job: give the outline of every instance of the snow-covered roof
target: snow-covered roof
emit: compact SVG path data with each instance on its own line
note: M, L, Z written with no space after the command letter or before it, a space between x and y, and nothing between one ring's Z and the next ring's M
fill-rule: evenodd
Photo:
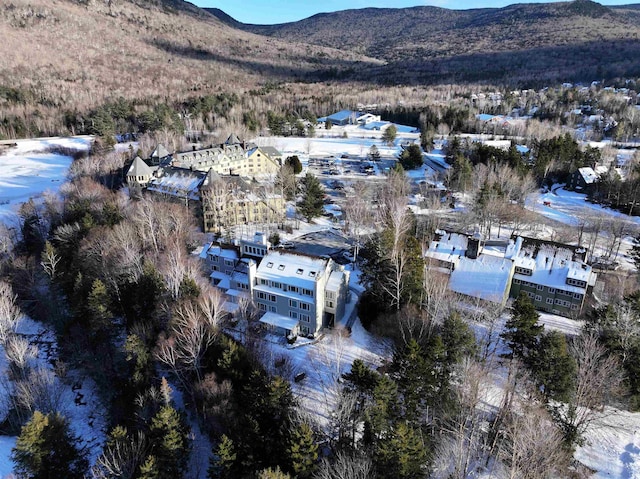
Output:
M266 312L259 320L261 323L281 328L290 331L294 330L298 325L300 321L272 312Z
M199 199L198 189L205 176L204 173L180 168L167 167L161 170L161 176L151 178L147 187L148 190L162 193L183 198L187 198L196 200Z
M342 121L347 119L354 115L354 112L350 110L342 110L326 117L328 119L332 121Z
M326 289L330 291L339 291L344 279L346 272L340 271L333 271L330 275L326 285Z
M495 302L502 303L507 293L509 288L513 264L510 260L490 255L481 254L477 259L471 259L464 257L460 258L455 269L451 274L449 286L452 291L469 296L476 297L485 300Z
M168 151L162 144L158 144L155 150L152 152L151 157L154 158L164 158L170 155Z
M323 274L328 265L329 259L299 254L277 251L272 251L262 259L257 270L257 277L283 282L287 284L300 286L310 288Z
M515 242L511 241L507 247L506 258L513 260L516 267L524 267L531 271L531 275L516 273L513 278L575 293L584 294L585 288L567 284L567 279L582 281L589 285L594 285L596 276L591 267L585 263L574 260L574 252L571 246L564 247L554 244L541 242L537 244L528 244L524 238L518 237Z
M459 256L464 256L468 246L468 239L467 235L456 233L451 233L444 231L439 231L443 235L440 241L432 241L425 255L429 258L435 259L447 262L454 262Z
M274 147L272 146L263 146L259 148L272 159L276 157L282 156L282 153Z
M128 171L126 176L152 176L152 169L137 155Z
M596 166L595 169L590 167L583 167L578 169L579 173L583 178L586 184L591 184L598 180L601 175L607 172L607 168L603 166Z

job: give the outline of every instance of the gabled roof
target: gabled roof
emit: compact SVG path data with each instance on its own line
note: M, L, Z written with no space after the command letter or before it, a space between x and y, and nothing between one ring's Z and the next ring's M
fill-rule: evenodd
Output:
M127 176L152 176L152 169L137 155L127 173Z
M590 167L585 167L577 169L584 180L586 184L592 184L598 180L601 175L607 172L607 168L603 166L596 166L595 169Z
M227 139L225 142L226 145L231 145L240 144L241 142L235 133L232 133Z
M274 147L272 146L264 146L259 148L270 157L272 158L280 156L282 156L282 153Z
M170 154L167 150L162 144L158 144L156 148L151 155L151 158L164 158L168 156L170 156Z

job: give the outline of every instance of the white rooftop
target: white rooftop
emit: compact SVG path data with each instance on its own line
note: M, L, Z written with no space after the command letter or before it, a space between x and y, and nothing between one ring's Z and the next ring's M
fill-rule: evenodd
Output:
M298 320L288 317L272 312L266 312L260 319L259 321L264 324L270 325L275 327L279 327L290 331L295 329L298 325Z
M263 258L258 267L257 272L258 277L277 281L281 281L287 284L309 287L317 281L323 274L328 265L329 259L315 257L278 251L272 251Z
M461 256L455 269L451 274L449 286L452 291L469 296L480 298L484 300L500 303L502 302L510 286L511 271L513 264L510 260L490 255L481 254L477 259L471 259Z

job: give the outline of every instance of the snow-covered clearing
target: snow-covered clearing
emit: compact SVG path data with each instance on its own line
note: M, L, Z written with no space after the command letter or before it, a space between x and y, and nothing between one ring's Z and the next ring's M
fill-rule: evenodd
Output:
M629 216L606 207L586 201L587 195L582 193L566 190L560 185L554 185L550 191L542 194L536 193L530 196L525 204L527 208L546 217L571 226L577 226L595 216L608 216L618 218L640 225L640 217Z
M17 146L9 149L0 156L0 222L11 222L20 204L32 197L37 197L45 191L57 191L67 175L67 171L72 161L71 157L60 154L47 152L53 148L65 148L82 151L86 151L90 148L92 137L86 136L67 138L49 138L26 140L16 140Z

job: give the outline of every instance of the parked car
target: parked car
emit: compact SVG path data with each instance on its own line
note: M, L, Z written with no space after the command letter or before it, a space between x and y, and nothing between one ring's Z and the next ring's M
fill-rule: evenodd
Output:
M277 247L280 248L287 249L291 249L295 247L295 245L293 242L289 241L281 241L278 245Z

